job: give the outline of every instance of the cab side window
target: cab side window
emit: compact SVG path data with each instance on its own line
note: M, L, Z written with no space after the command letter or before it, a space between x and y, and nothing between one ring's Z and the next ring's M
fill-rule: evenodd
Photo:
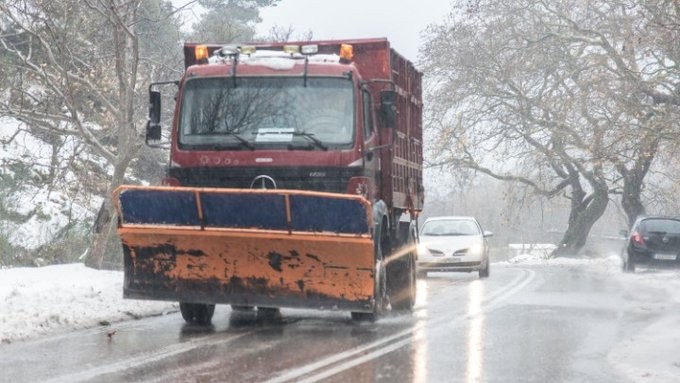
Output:
M363 109L363 118L364 138L365 140L369 138L373 132L374 128L373 123L373 109L371 97L369 93L366 90L362 91Z

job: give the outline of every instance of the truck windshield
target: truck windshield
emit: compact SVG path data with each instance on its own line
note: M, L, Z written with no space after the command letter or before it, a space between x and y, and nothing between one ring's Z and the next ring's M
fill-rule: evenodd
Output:
M257 145L294 148L325 148L351 145L354 137L354 102L352 81L346 78L308 78L306 87L301 78L248 77L235 79L229 78L206 78L190 79L186 82L181 106L179 144L184 147L236 148L252 148Z

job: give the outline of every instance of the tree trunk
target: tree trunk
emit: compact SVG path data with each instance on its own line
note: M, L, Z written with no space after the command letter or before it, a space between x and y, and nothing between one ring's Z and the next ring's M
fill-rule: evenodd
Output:
M590 231L599 218L604 214L609 200L606 185L594 185L595 191L588 197L579 185L572 193L572 197L571 210L567 229L560 243L560 247L552 254L556 256L575 255L585 246Z
M637 177L624 177L623 181L623 193L621 199L622 207L627 217L629 226L631 228L637 217L645 213L645 208L641 201L642 179Z
M95 229L99 227L99 230L94 230L92 244L85 263L87 266L100 269L104 266L104 261L107 257L108 244L116 233L117 219L117 214L113 206L112 197L113 191L123 183L125 172L132 158L128 153L117 165L114 169L114 174L106 193L104 203L100 212L94 225ZM120 257L111 256L112 261Z

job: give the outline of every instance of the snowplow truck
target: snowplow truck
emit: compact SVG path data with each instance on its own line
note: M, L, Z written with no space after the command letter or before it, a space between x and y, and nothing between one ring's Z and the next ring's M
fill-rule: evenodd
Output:
M386 310L411 310L415 299L415 265L416 219L423 206L421 73L383 39L354 40L252 45L184 44L185 72L179 81L152 83L149 88L149 120L146 130L146 144L170 146L167 175L161 186L121 186L113 193L118 216L118 231L124 249L124 294L125 298L178 301L184 320L197 323L210 323L216 304L231 304L233 309L272 312L284 307L350 311L354 319L374 320ZM168 130L161 128L161 90L175 86L172 125Z

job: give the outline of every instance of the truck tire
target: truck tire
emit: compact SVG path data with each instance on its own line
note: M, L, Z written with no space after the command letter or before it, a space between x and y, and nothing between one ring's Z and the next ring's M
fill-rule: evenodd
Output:
M351 312L351 316L354 321L373 322L378 320L380 316L382 316L384 312L384 308L387 298L386 287L386 270L380 261L379 272L378 283L376 283L376 293L375 291L376 301L372 312Z
M257 309L257 316L259 319L266 320L271 320L280 319L281 317L280 309L275 307L262 307L258 306Z
M404 311L410 311L415 304L416 292L416 281L417 279L415 261L415 237L410 230L410 223L399 223L399 235L404 235L407 239L401 241L402 248L398 252L398 254L411 249L400 259L393 261L391 265L391 269L388 275L388 284L390 295L390 302L393 310Z
M240 311L238 312L247 311L252 311L254 310L254 306L242 305L236 305L232 304L231 307L233 311Z
M412 254L408 254L404 260L397 262L393 265L392 272L387 276L391 278L390 289L390 302L393 310L402 311L411 311L415 303L416 287L416 272Z
M365 321L374 322L383 314L385 306L387 303L387 271L384 264L381 240L383 231L380 229L378 237L374 239L374 250L376 263L375 268L377 272L377 281L374 294L375 298L374 306L372 312L351 312L352 319L356 321Z
M203 325L207 325L211 323L215 308L215 304L208 304L194 303L180 302L179 305L182 316L184 320L188 323Z

